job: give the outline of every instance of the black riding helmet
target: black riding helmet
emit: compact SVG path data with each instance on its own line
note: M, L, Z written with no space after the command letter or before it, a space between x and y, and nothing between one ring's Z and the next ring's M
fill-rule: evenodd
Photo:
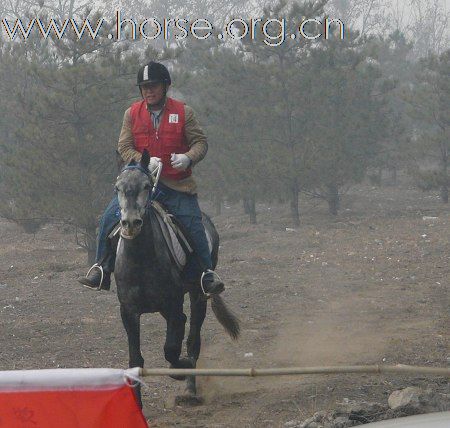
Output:
M154 61L150 61L149 63L144 65L139 69L137 77L137 86L147 83L156 83L161 82L166 84L166 87L171 84L171 79L170 74L167 68L162 64Z

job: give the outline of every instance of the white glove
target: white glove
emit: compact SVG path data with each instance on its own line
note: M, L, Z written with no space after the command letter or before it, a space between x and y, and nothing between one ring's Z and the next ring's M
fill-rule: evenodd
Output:
M190 167L190 166L192 162L191 158L184 154L178 154L172 153L171 156L171 164L173 168L181 170L185 170Z
M153 173L158 166L159 162L161 162L161 159L157 157L150 157L149 168L150 173Z

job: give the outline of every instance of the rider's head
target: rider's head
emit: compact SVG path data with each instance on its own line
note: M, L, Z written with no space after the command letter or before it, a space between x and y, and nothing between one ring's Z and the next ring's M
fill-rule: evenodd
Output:
M151 106L157 106L163 103L167 93L167 91L171 83L171 78L168 69L163 64L152 61L138 69L137 84L139 86L142 97L146 100L147 104Z

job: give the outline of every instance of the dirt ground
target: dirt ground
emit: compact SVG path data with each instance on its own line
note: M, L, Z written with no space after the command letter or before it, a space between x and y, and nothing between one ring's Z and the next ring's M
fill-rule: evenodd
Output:
M324 205L314 200L300 202L304 208L301 227L291 230L287 207L257 205L259 224L250 226L240 206L225 207L222 214L213 218L221 237L221 249L218 271L228 286L224 298L242 320L242 338L233 343L209 311L204 325L201 367L272 367L351 364L410 364L446 367L450 360L449 341L450 209L441 204L436 196L405 187L375 188L363 185L350 191L342 198L342 213L336 218L330 218ZM0 219L0 311L1 339L0 366L1 370L67 367L126 367L128 363L126 336L120 320L118 301L114 292L93 292L78 285L75 279L86 271L86 255L74 242L71 231L55 225L47 225L34 236L24 233L14 224ZM317 411L332 409L338 404L350 400L385 401L392 390L412 385L428 386L449 392L446 379L415 376L313 376L265 378L201 378L199 382L204 404L199 406L175 406L174 397L184 391L184 384L167 378L147 378L144 392L144 412L153 427L281 427L289 420L307 418ZM166 325L159 315L145 315L142 320L143 353L146 367L167 367L162 352ZM212 213L208 204L203 204L205 211Z

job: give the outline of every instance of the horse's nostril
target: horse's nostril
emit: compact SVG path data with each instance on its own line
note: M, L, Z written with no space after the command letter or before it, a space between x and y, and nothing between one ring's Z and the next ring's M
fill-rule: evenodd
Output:
M143 223L143 220L141 219L137 219L133 221L133 226L136 227L141 227Z
M121 220L121 222L120 222L122 227L127 228L129 227L129 222L126 220Z

